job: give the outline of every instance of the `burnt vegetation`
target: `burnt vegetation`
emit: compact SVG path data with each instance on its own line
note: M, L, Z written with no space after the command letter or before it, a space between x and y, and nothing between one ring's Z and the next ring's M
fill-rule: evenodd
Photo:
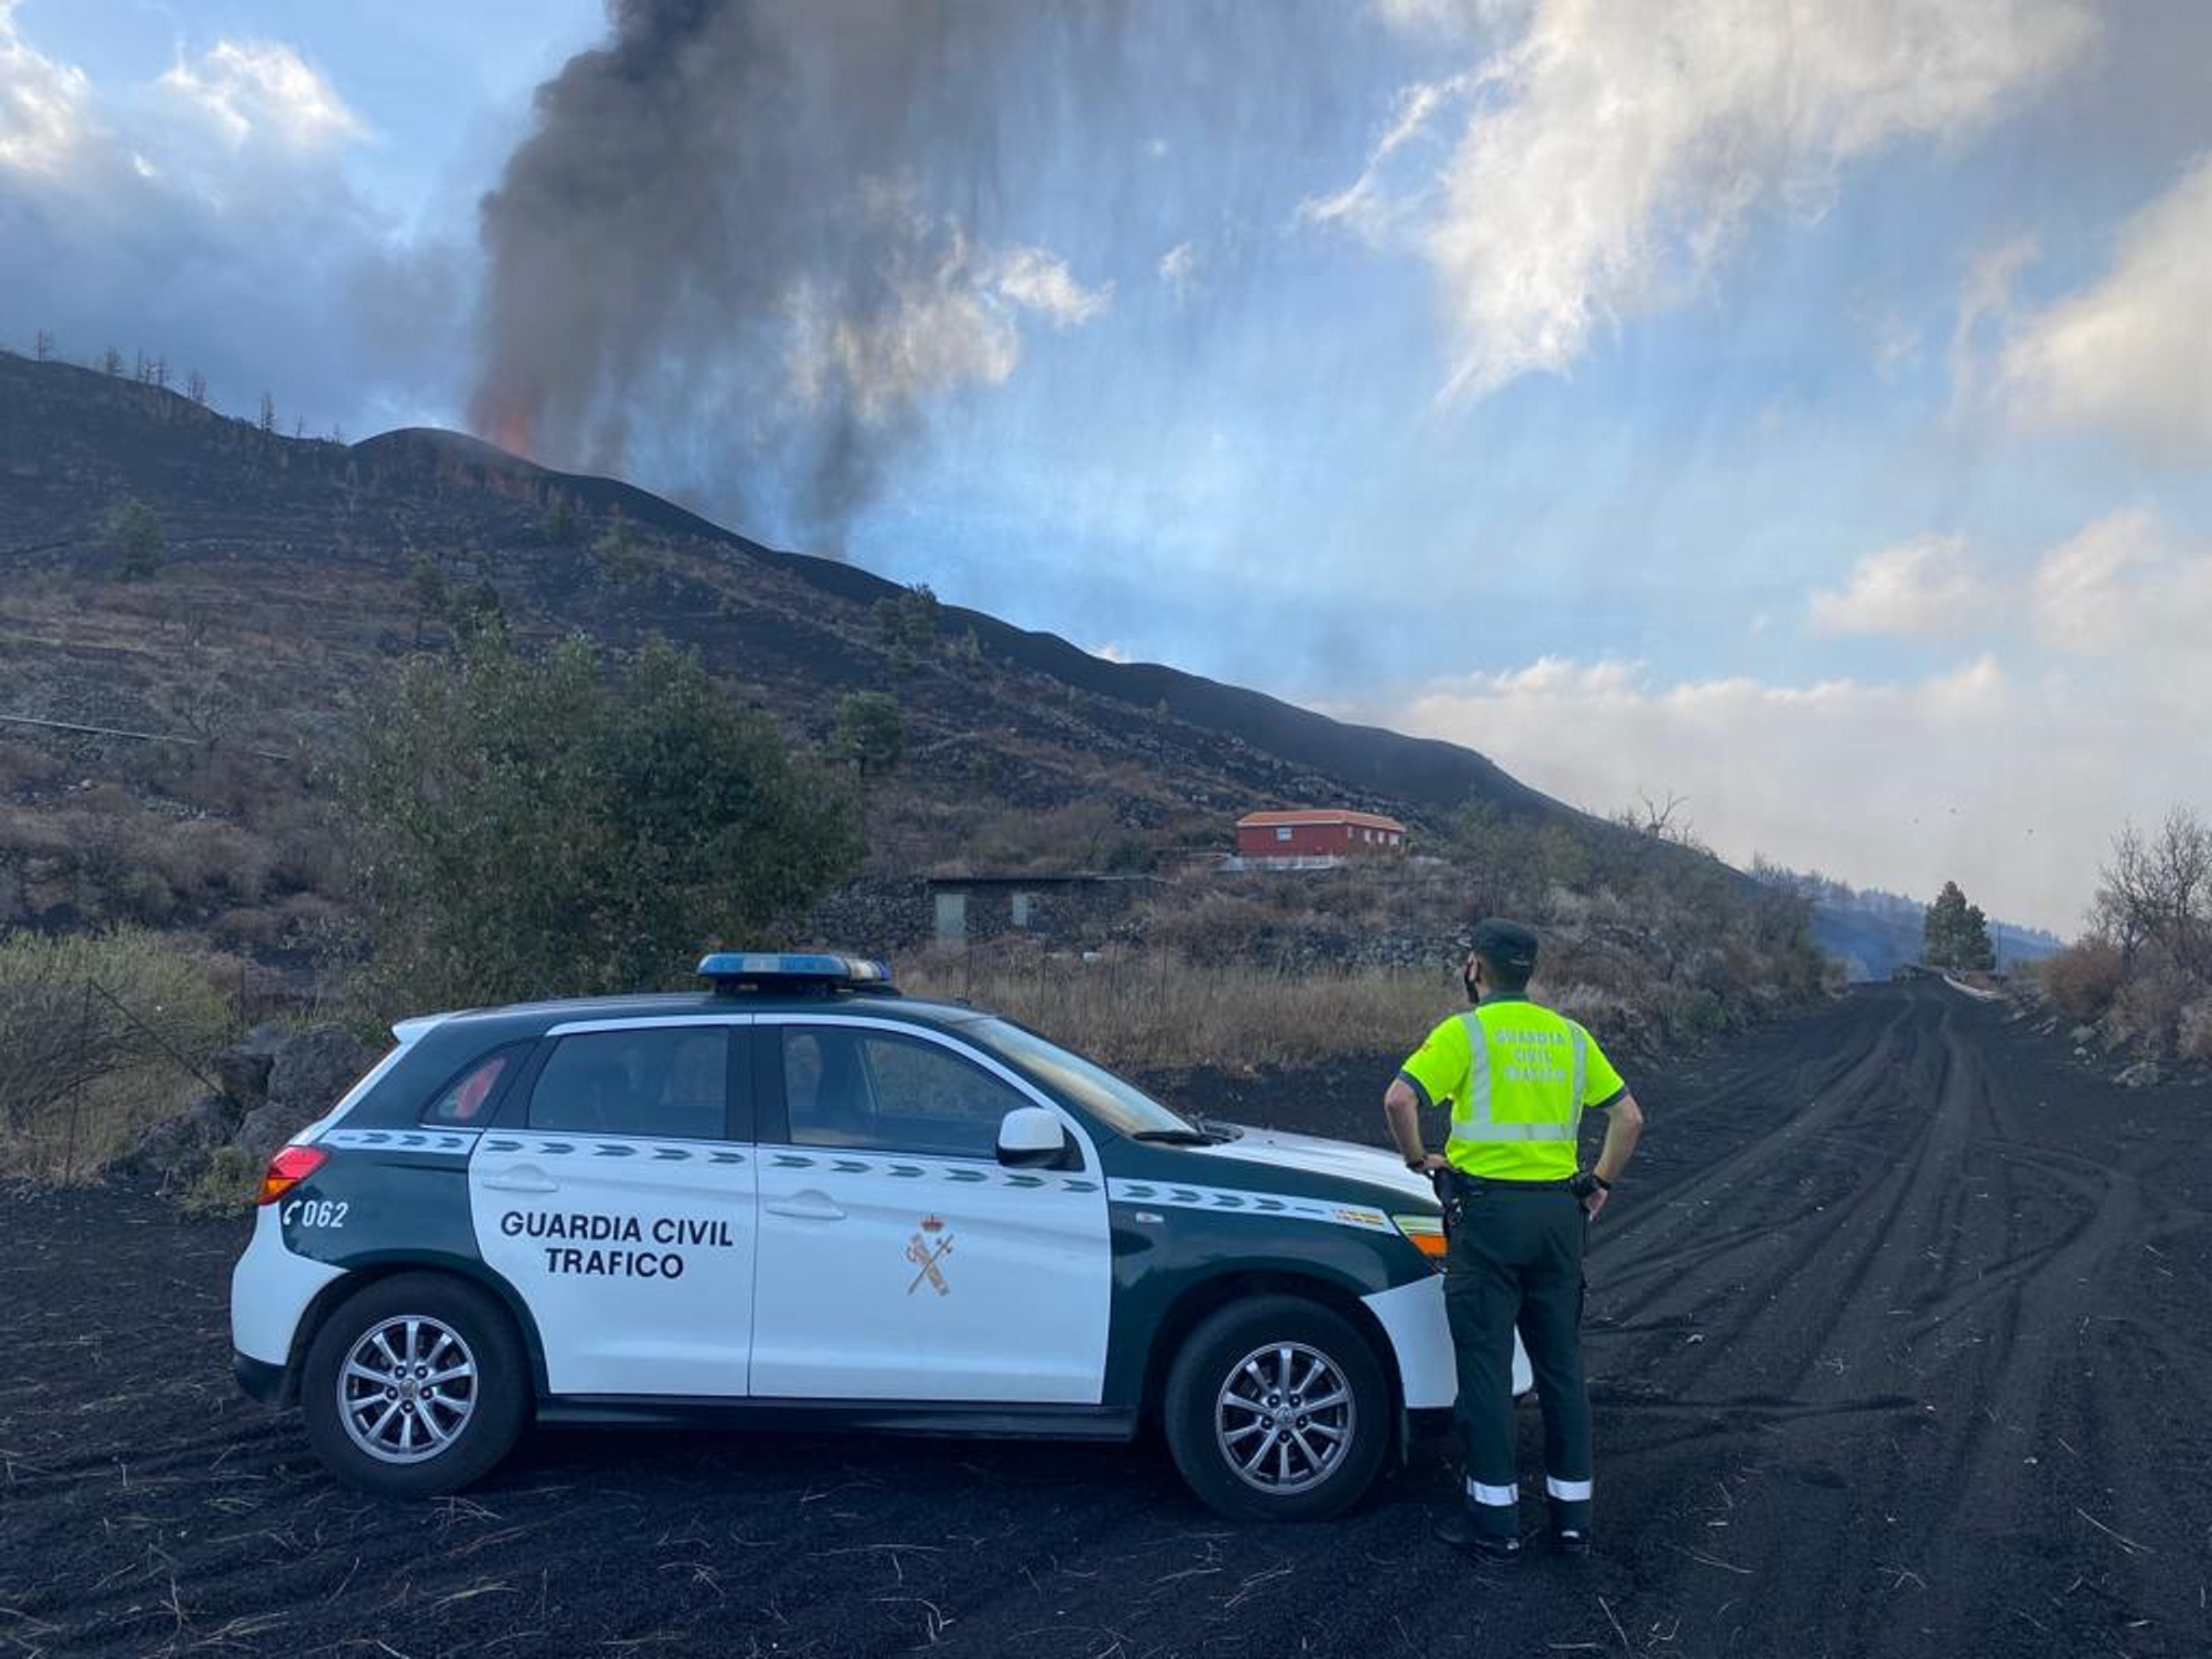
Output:
M1024 873L1128 878L1071 932L976 944L960 971L1042 975L1054 950L1238 972L1258 1000L1273 980L1409 975L1428 1016L1474 912L1516 913L1547 932L1547 992L1633 1050L1696 1041L1818 991L1821 975L1797 900L1758 888L1697 845L1674 799L1609 822L1540 796L1468 750L1335 722L1262 696L1155 665L1115 663L840 562L766 549L623 483L550 471L453 433L400 430L354 444L282 436L272 401L240 419L149 377L0 355L0 926L49 934L128 926L156 929L182 949L248 957L312 1000L350 983L366 1012L668 981L706 942L826 942L909 956L929 938L922 878ZM1413 858L1294 876L1220 874L1234 818L1254 807L1312 803L1388 813L1412 825ZM655 702L721 760L644 734L635 705ZM519 801L534 794L586 832L567 840L532 830ZM715 848L738 873L720 886L696 874ZM458 733L475 745L465 767L441 746Z
M2161 1063L2212 1064L2212 825L2189 808L2176 806L2154 830L2127 823L2115 835L2085 932L2072 947L2038 966L2030 986L2071 1028L2079 1053L2111 1052L2140 1057L2137 1080L2154 1080Z

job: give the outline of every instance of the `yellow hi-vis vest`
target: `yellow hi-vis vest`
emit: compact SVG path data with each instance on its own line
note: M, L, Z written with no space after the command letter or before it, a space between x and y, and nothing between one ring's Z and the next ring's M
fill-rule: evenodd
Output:
M1451 1133L1444 1153L1452 1166L1471 1175L1506 1181L1562 1181L1576 1173L1580 1118L1585 1107L1607 1107L1626 1091L1620 1076L1584 1029L1571 1019L1523 999L1499 997L1441 1023L1401 1071L1433 1103L1449 1102Z

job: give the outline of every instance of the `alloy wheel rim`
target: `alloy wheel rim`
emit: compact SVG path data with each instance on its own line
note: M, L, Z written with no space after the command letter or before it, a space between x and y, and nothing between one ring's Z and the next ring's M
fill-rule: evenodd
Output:
M1288 1497L1319 1486L1340 1466L1356 1428L1356 1405L1346 1375L1330 1356L1304 1343L1280 1342L1255 1349L1232 1367L1218 1394L1213 1416L1218 1449L1231 1469L1246 1485L1273 1497Z
M460 1334L441 1320L407 1314L379 1322L357 1340L340 1369L336 1385L340 1419L352 1444L379 1462L402 1465L427 1462L450 1449L471 1419L478 1395L478 1374L473 1354Z

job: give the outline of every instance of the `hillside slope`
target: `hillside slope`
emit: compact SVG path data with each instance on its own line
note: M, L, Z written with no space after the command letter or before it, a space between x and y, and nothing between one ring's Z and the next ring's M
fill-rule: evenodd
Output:
M426 562L449 584L491 583L511 622L528 634L582 632L617 647L658 631L697 647L712 671L740 682L796 729L819 734L836 693L868 685L899 695L924 753L982 745L994 779L1026 801L1071 800L1107 781L1139 822L1324 799L1431 819L1474 796L1523 817L1568 812L1469 750L1337 722L1268 696L1155 665L1113 663L976 611L944 607L938 639L952 649L908 665L887 647L872 611L903 590L854 566L768 549L622 482L552 472L456 433L404 429L351 444L286 438L201 408L179 395L73 367L0 354L1 713L171 730L221 721L283 746L322 726L340 692L418 641L414 572ZM166 533L164 567L154 582L122 586L103 526L119 502L133 497L153 507ZM594 552L620 515L632 544L617 561Z

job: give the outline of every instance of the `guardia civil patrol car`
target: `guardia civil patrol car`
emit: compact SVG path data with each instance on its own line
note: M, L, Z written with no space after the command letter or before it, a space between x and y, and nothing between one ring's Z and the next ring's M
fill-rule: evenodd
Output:
M252 1238L233 1275L232 1321L237 1376L256 1398L300 1407L312 1448L343 1482L380 1495L426 1496L460 1489L498 1464L527 1422L826 1424L924 1432L1119 1440L1158 1424L1185 1478L1205 1502L1235 1517L1317 1517L1354 1501L1405 1437L1407 1413L1450 1405L1455 1376L1442 1299L1440 1209L1429 1182L1379 1150L1213 1123L1170 1109L1109 1072L1004 1018L897 994L884 965L836 955L712 955L702 992L520 1006L402 1021L389 1054L269 1164Z

